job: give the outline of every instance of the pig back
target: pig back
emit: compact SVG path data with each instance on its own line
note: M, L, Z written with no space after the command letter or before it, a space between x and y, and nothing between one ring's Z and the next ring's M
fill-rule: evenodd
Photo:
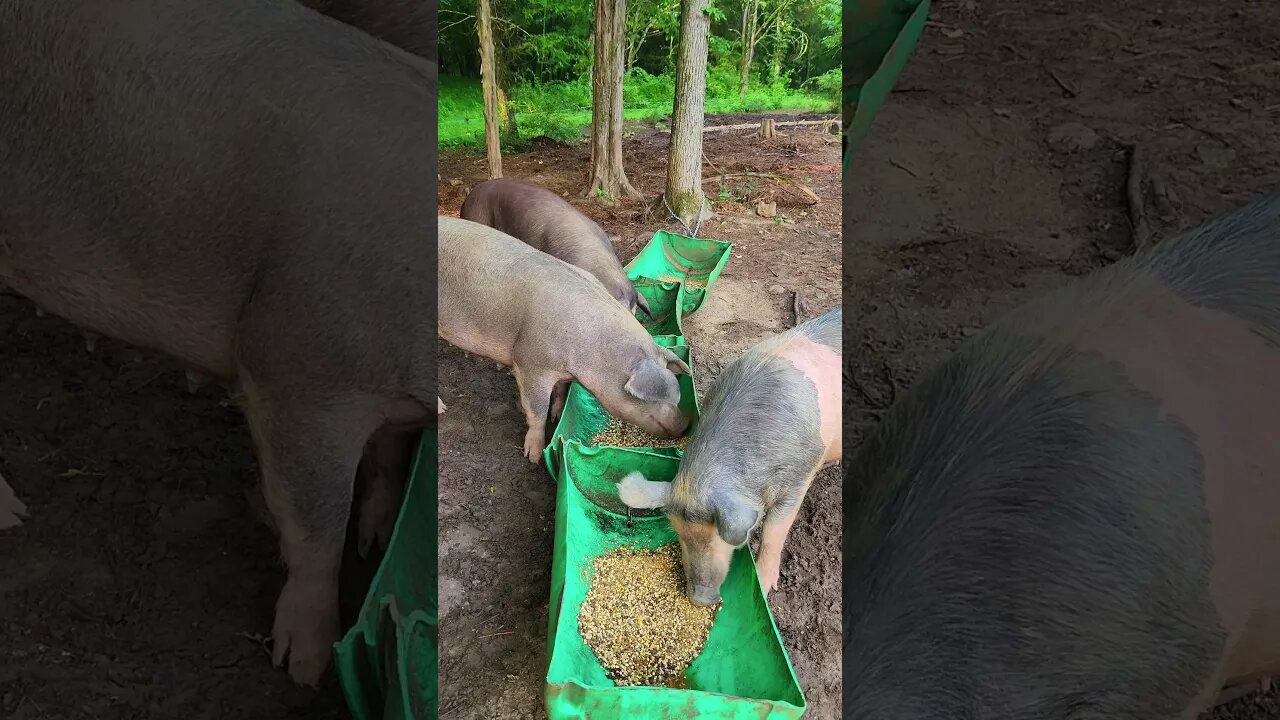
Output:
M807 321L796 328L797 332L812 341L823 345L840 353L842 349L842 307L837 307Z
M848 717L1070 718L1085 709L1093 716L1161 719L1192 716L1228 677L1273 670L1280 648L1280 568L1272 559L1280 536L1262 516L1280 500L1280 377L1276 314L1280 306L1280 226L1274 195L1017 309L923 375L873 430L847 468L844 668ZM942 681L900 692L905 677L926 673Z
M840 330L841 311L839 307L792 329L766 338L753 346L725 367L707 392L697 430L689 440L681 467L679 492L686 498L714 497L719 493L742 494L784 514L801 502L807 482L822 463L840 458L841 379Z
M835 462L841 458L843 445L842 406L842 308L837 307L796 327L795 341L787 343L783 352L784 358L791 362L813 385L817 393L816 402L820 420L821 436L826 448L822 462Z
M433 61L437 60L436 36L438 0L300 0L303 4L399 47L411 53Z
M547 343L562 343L562 353L598 343L633 328L644 331L589 273L538 250L501 231L470 221L441 216L439 221L439 336L466 349L467 339L481 333L506 347L506 353L518 337L534 333L544 337Z
M604 229L560 196L548 189L532 183L505 178L484 181L474 187L464 201L460 217L493 227L561 260L582 268L602 279L615 275L623 276L621 266Z

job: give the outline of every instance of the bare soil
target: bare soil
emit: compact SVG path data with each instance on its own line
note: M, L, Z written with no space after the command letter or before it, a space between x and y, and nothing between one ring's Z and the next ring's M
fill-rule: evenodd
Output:
M334 680L319 693L293 688L285 672L272 668L266 642L283 576L273 534L265 523L250 439L239 411L221 404L226 395L215 386L188 396L182 372L170 362L103 339L91 354L76 328L53 317L38 318L29 301L0 295L0 471L31 510L25 525L0 533L0 716L10 720L148 718L276 718L322 720L347 716ZM358 605L368 576L346 587L348 608Z
M1280 166L1280 72L1280 4L1243 0L1203 3L1179 0L1152 5L1080 0L1022 3L1011 0L946 0L935 4L932 21L864 147L859 150L846 190L850 228L844 267L851 362L852 443L918 372L981 326L1037 292L1114 261L1133 249L1124 193L1130 144L1142 144L1174 198L1175 216L1157 226L1157 239L1236 205L1276 183ZM1280 718L1280 695L1275 690L1233 702L1205 716L1221 720Z
M547 609L554 523L554 484L544 467L530 465L520 453L526 427L518 407L514 379L490 361L442 347L439 390L449 409L441 418L440 516L441 520L441 718L495 720L545 717L542 698L547 662ZM735 243L733 254L707 302L686 324L698 385L703 392L728 361L763 337L793 326L793 292L801 293L801 322L840 302L841 231L839 197L839 138L808 127L786 130L790 136L767 141L750 138L750 131L706 134L706 177L754 172L799 180L821 199L815 206L790 184L740 177L704 185L720 214L702 225L698 234ZM810 491L785 551L781 586L770 599L811 709L809 716L826 720L839 717L840 472L824 471ZM681 230L660 206L648 213L641 201L609 208L576 197L587 188L588 146L555 144L504 158L504 173L566 193L580 209L623 238L617 251L624 264L660 229ZM664 183L667 137L648 125L635 124L623 146L628 178L648 198L656 198ZM441 157L440 213L457 215L466 188L487 178L483 158L464 152ZM762 219L751 211L758 199L772 199L786 221ZM708 118L707 125L756 120L763 115Z

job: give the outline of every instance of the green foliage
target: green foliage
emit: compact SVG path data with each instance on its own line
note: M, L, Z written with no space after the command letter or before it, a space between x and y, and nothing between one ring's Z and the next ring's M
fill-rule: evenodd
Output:
M509 102L515 110L519 139L503 136L504 150L516 150L531 139L541 136L560 141L573 141L584 137L591 121L591 83L585 76L569 82L517 86L509 90ZM746 96L738 96L737 70L717 68L708 73L707 114L718 114L786 110L835 111L838 95L753 82ZM484 137L482 92L479 79L445 75L440 78L439 142L441 146L483 148ZM652 75L637 67L628 73L624 83L624 116L630 121L657 121L671 114L674 95L674 79L669 75Z
M506 87L573 81L590 71L593 51L591 41L594 22L594 0L491 0L501 83ZM840 65L841 0L760 0L760 19L777 18L784 27L780 33L764 26L751 74L772 75L771 64L782 65L789 85L796 89L814 77ZM627 5L627 67L639 67L654 75L670 73L674 68L679 32L680 0L630 0ZM476 29L476 0L440 0L439 44L442 74L478 77L479 69ZM744 0L713 0L707 12L711 18L710 65L737 63L743 55L740 34Z
M711 33L708 39L707 114L789 110L829 111L838 106L840 82L841 0L760 0L761 35L755 49L747 94L740 96L738 86L743 47L740 35L744 0L713 0L710 7ZM566 141L580 138L590 122L593 0L492 0L499 80L514 113L520 139L503 138L507 146L540 136ZM670 113L674 94L673 77L679 32L680 0L629 0L627 6L625 117L630 120L659 120ZM483 124L476 25L476 0L440 0L440 145L483 147Z

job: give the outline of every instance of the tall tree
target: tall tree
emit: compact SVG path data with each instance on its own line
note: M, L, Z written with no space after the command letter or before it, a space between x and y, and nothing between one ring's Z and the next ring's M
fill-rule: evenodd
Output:
M622 157L623 83L626 48L626 0L595 0L595 13L593 90L591 178L585 195L598 197L605 202L613 202L620 197L638 198L642 195L630 184L624 171Z
M689 228L695 226L702 214L704 197L701 186L702 134L705 117L706 76L710 19L708 12L711 0L681 0L680 42L676 66L675 90L665 200L672 213Z
M743 0L743 7L740 34L742 45L739 73L739 95L745 95L748 89L750 69L754 58L755 45L759 37L756 32L760 0Z
M771 8L763 19L759 18L761 4L761 0L744 0L741 34L742 49L739 73L739 93L744 96L748 91L750 72L754 58L755 48L760 41L779 21L783 12L795 5L795 0L773 0Z
M486 152L490 178L502 178L502 161L499 130L501 119L499 108L499 89L496 76L495 45L493 33L490 0L478 0L478 20L477 24L481 62L482 89L484 100L483 112L486 142Z

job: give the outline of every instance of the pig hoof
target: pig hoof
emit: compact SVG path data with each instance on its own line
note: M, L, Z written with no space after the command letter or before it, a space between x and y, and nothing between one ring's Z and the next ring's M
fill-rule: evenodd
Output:
M766 597L775 590L779 579L779 569L757 566L757 571L763 592Z
M38 318L43 318L47 315L44 310L39 307L35 308L35 313Z
M443 414L448 408L438 396L438 414Z
M538 465L538 461L543 455L543 448L547 446L543 432L540 428L529 428L529 432L525 433L525 456L533 465Z
M332 607L322 599L327 594L324 588L317 589L290 578L286 583L279 600L272 634L273 646L273 662L276 667L281 667L288 657L288 671L295 684L317 688L330 662L333 643L339 639L337 604Z
M97 344L99 337L95 335L91 335L85 334L85 347L89 353L94 353L96 350Z

